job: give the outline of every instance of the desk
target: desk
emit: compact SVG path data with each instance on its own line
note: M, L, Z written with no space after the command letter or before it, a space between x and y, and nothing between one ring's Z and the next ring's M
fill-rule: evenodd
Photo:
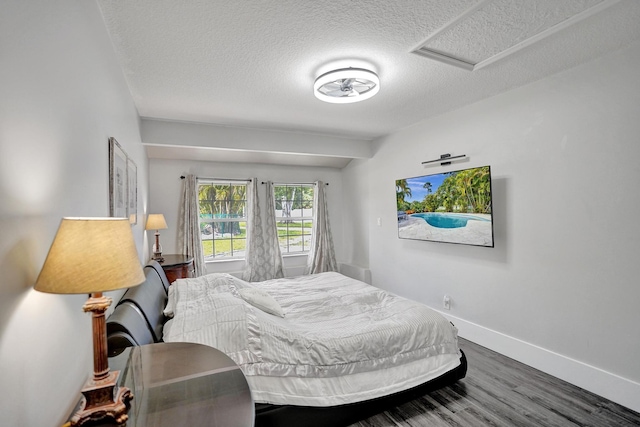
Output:
M120 384L130 388L134 395L128 415L127 427L177 427L181 426L244 427L253 427L255 418L254 405L248 384L240 368L225 354L211 347L190 343L159 343L127 348L121 355L109 359L111 370L120 370ZM103 427L111 424L99 424Z
M185 255L173 254L163 255L164 261L158 263L162 266L162 267L170 284L173 283L177 279L181 278L194 277L194 259Z

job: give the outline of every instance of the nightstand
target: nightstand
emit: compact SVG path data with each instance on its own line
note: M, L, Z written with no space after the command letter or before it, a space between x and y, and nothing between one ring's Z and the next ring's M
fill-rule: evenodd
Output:
M163 255L164 261L158 263L162 266L162 267L170 284L177 280L175 279L193 277L194 275L194 261L193 257L177 254L171 254L167 255Z
M129 388L134 395L128 414L127 427L153 426L158 427L202 426L223 427L254 427L255 409L250 390L244 374L232 359L217 349L205 345L190 343L160 343L126 348L122 354L109 359L111 370L120 370L120 384ZM113 424L93 424L100 427L113 426Z

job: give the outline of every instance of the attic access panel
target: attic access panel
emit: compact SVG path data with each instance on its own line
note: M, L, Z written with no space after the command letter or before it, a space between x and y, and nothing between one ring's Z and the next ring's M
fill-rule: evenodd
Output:
M472 71L476 70L516 52L588 17L593 15L618 2L620 0L479 0L475 5L432 34L418 47L412 53Z

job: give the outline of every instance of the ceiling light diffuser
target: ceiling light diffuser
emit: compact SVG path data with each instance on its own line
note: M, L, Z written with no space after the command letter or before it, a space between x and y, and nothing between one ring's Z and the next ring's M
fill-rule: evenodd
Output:
M372 97L379 91L379 77L373 72L365 69L357 68L344 68L328 72L318 77L314 84L314 93L317 98L323 101L331 103L350 103L363 101Z

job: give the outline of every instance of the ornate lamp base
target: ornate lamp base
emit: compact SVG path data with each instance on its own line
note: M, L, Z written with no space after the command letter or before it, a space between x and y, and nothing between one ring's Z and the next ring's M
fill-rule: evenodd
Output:
M155 243L152 247L152 250L154 255L152 259L161 263L165 260L162 256L162 248L159 241L159 232L160 231L156 230L155 237Z
M110 420L120 425L125 424L128 419L127 412L130 406L130 401L134 398L132 393L127 387L118 387L117 382L119 371L111 371L105 380L96 381L92 379L88 380L85 386L81 391L82 395L80 407L72 416L70 420L72 426L81 426L88 422L105 421Z

